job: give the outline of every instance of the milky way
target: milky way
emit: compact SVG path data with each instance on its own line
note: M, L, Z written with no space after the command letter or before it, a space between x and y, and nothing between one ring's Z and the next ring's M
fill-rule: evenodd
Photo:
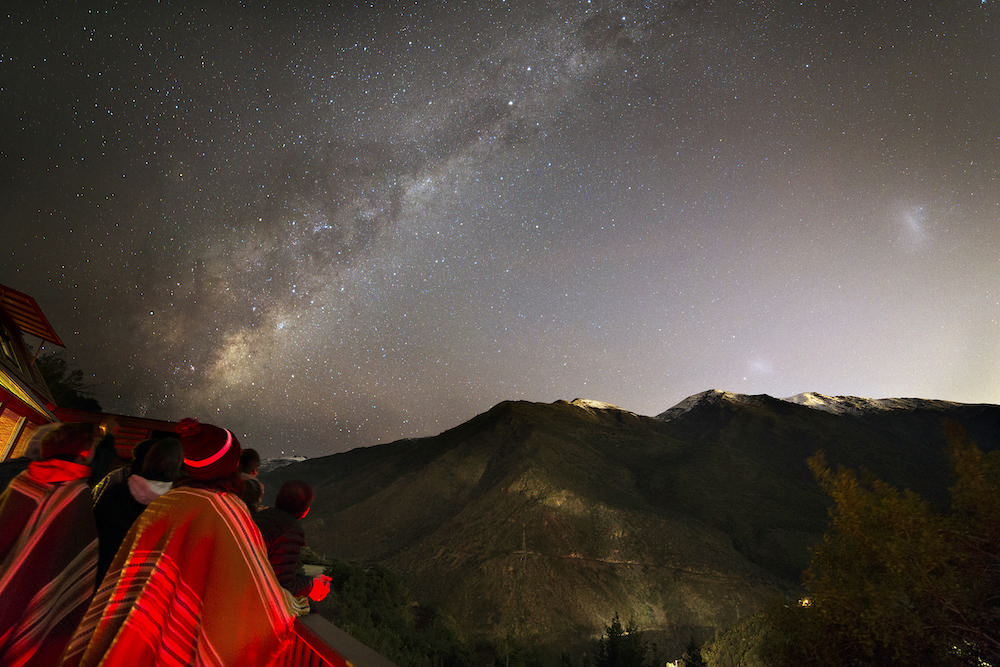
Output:
M69 363L85 371L105 411L165 419L193 416L231 428L264 454L318 454L441 432L504 400L597 399L643 414L657 414L691 394L710 388L785 396L805 391L873 397L913 397L1000 403L1000 9L977 1L815 5L795 2L547 3L300 3L208 9L187 3L92 9L69 3L17 3L3 12L0 160L7 254L0 283L34 296L66 344Z

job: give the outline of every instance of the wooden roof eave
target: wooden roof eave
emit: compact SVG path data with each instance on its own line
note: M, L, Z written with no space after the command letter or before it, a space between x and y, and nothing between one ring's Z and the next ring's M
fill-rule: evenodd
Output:
M0 285L0 307L22 332L63 347L65 345L50 324L33 297L5 286Z

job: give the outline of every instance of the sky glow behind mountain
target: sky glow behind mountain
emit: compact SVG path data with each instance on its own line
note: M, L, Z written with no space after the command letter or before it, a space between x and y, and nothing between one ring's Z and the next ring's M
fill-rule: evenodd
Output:
M192 416L233 429L244 444L267 455L315 455L444 431L506 399L548 401L586 397L653 415L706 388L786 396L806 391L873 397L912 396L968 402L1000 403L1000 11L992 1L947 3L647 2L449 3L302 3L205 8L189 2L90 9L71 3L16 3L3 11L0 163L6 253L0 283L35 296L106 411L165 419Z

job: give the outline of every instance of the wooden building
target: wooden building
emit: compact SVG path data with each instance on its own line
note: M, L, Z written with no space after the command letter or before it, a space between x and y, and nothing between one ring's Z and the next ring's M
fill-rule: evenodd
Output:
M46 342L60 347L64 345L33 298L16 290L0 285L0 416L0 462L24 456L31 437L40 426L57 421L90 422L114 429L116 450L120 458L127 460L131 458L132 447L142 439L174 435L175 422L57 407L51 393L34 362ZM30 336L40 340L32 354L25 336Z
M51 326L33 298L10 288L0 285L0 384L0 461L23 456L31 437L40 426L57 420L51 393L34 362L45 341L64 348L63 343ZM33 356L25 339L26 334L41 340Z

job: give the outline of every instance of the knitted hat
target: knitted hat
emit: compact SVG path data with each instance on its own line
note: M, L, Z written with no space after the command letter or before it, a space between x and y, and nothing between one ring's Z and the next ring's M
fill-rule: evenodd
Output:
M40 459L59 458L71 460L81 457L86 458L95 444L94 439L95 431L93 423L68 423L64 422L57 424L54 428L45 431L40 440Z
M239 442L230 431L213 425L200 423L195 419L187 418L180 421L175 429L179 436L183 447L185 471L190 477L201 480L208 480L226 477L235 472L238 467L241 449Z

